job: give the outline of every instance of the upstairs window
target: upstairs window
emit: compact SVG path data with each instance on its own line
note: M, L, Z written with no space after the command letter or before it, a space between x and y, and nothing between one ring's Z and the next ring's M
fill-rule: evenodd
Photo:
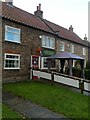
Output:
M55 49L55 39L50 37L44 36L42 36L42 47L53 49Z
M83 55L86 55L86 48L83 48Z
M60 42L60 51L65 51L65 46L64 42Z
M71 44L70 47L70 52L72 53L76 52L74 50L74 45Z
M9 26L5 26L5 40L8 41L18 43L20 43L20 29Z
M5 53L4 64L4 69L20 69L20 55L16 54L11 54Z

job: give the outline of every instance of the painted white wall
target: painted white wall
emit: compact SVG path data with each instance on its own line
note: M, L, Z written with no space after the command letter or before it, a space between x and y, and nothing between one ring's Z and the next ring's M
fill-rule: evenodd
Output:
M63 76L54 75L54 81L58 82L59 83L60 83L71 86L78 88L79 88L79 82L80 81L69 78L61 77Z
M65 77L57 75L54 75L54 81L60 83L61 83L65 85L71 86L77 88L79 88L79 80L77 80L70 78ZM42 77L43 78L47 78L45 79L51 80L51 74L49 73L39 71L35 70L33 70L33 76L37 76L38 78ZM89 91L90 91L90 83L84 82L84 90Z
M84 90L90 91L90 83L88 83L84 82Z
M33 76L38 76L38 78L42 77L43 78L47 78L45 79L51 80L51 74L39 71L33 70Z

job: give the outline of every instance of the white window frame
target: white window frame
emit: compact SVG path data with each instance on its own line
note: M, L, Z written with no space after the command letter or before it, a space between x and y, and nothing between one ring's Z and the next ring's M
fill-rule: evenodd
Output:
M86 48L83 48L83 55L86 55Z
M4 56L4 69L20 69L20 59L20 55L19 54L15 54L5 53ZM18 67L5 67L6 63L6 60L18 60L19 61L18 65L19 65ZM6 57L7 55L18 56L18 58L8 58Z
M75 46L72 44L70 44L70 51L71 53L75 53Z
M55 49L55 39L51 37L45 36L43 34L42 39L42 47L51 49Z
M41 57L41 69L48 69L48 67L44 67L44 59L47 59L47 57ZM51 69L56 69L53 67L51 67Z
M47 59L47 57L41 57L41 69L47 69L49 67L44 67L44 59Z
M60 51L65 51L65 43L64 42L60 42Z
M11 26L5 25L5 41L13 42L16 43L20 43L20 36L21 30L18 28L13 27ZM18 35L19 39L19 41L15 40L11 40L6 38L7 34L7 32L10 32L14 34ZM8 27L19 31L20 32L14 32L8 31Z

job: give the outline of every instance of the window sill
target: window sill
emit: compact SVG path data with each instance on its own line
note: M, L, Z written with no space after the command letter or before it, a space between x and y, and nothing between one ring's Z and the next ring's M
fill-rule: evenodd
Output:
M42 46L43 48L52 49L54 50L55 48L48 47Z
M16 43L17 44L21 44L21 42L14 41L6 40L5 38L5 42Z
M21 68L3 68L6 70L19 70Z

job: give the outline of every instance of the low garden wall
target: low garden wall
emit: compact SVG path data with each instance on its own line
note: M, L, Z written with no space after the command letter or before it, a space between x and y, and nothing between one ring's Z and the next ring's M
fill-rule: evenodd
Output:
M81 92L82 94L84 90L85 91L90 92L90 80L84 80L80 78L76 77L70 76L67 75L54 72L46 72L39 70L32 70L31 68L31 73L32 73L30 78L33 79L38 79L43 78L44 80L48 80L54 83L55 82L59 83L60 84L64 84L64 85L72 87L77 88L81 90Z

